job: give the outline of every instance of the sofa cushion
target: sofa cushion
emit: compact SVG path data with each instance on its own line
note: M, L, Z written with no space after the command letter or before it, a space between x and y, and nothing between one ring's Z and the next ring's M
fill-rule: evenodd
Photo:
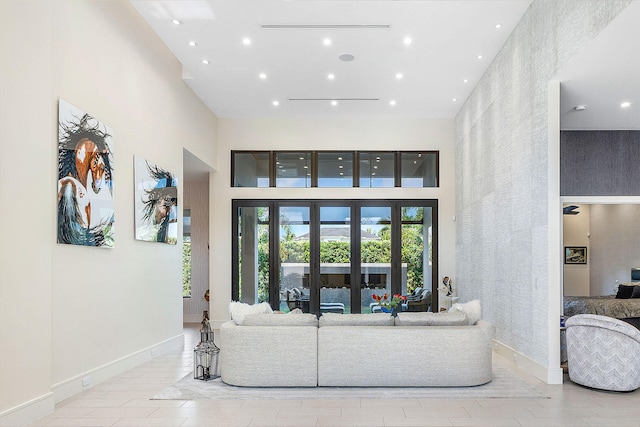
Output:
M244 317L243 326L318 326L318 320L315 314L308 313L304 313L302 314L249 314Z
M473 300L466 303L456 303L450 308L449 312L453 312L458 311L466 314L469 323L469 325L473 325L481 319L481 308L479 300Z
M319 320L319 327L328 326L394 326L394 318L389 314L383 313L361 314L350 314L328 313L323 313Z
M640 298L640 286L634 286L634 288L632 292L631 298Z
M229 310L232 320L238 325L242 325L244 320L245 316L251 314L268 314L273 313L273 311L269 304L265 302L258 304L252 305L234 301L230 303Z
M438 313L426 312L417 312L413 313L409 312L399 313L395 320L395 326L463 326L469 324L466 314L462 312L442 312Z

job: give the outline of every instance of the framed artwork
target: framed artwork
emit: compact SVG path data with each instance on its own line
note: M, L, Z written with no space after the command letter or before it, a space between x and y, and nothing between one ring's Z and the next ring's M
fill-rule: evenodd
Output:
M170 172L140 157L134 156L134 172L135 186L134 190L135 200L135 239L140 240L173 244L177 244L177 210L178 206L177 191L177 178Z
M587 264L587 247L579 246L581 247L571 246L565 246L565 257L564 264Z
M114 247L114 217L113 171L114 165L113 153L114 143L111 129L103 123L69 103L61 99L59 101L58 134L58 152L57 243L110 248Z

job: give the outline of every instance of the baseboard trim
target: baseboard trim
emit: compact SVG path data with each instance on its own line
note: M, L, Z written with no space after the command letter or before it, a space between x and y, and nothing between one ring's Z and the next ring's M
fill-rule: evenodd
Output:
M120 358L52 385L52 390L55 403L57 403L83 391L87 390L111 378L150 360L169 351L183 349L184 347L184 335L182 333L173 337Z
M5 426L20 426L28 424L53 412L55 405L53 393L50 392L2 412L0 412L0 425Z
M559 365L557 369L549 369L510 347L494 339L493 342L493 351L502 356L515 365L544 382L548 384L563 384L563 372Z

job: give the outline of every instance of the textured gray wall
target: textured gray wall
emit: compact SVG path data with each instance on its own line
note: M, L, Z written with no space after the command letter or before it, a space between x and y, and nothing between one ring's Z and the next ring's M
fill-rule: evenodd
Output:
M602 30L630 1L565 0L559 1L534 1L456 117L456 244L457 286L462 301L478 298L482 300L483 316L496 325L496 339L540 364L548 367L548 229L548 136L547 111L548 83L563 65Z
M625 131L561 131L560 144L561 175L560 184L560 191L562 196L635 196L640 195L640 131L629 130Z

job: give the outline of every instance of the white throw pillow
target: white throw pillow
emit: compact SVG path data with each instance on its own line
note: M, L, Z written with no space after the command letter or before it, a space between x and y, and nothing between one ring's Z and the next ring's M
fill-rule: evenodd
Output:
M466 303L458 303L454 304L449 310L449 312L453 312L458 311L466 314L468 319L469 325L473 325L477 323L481 318L481 306L479 300L473 300Z
M239 302L234 301L230 303L229 310L232 320L238 325L242 325L245 316L251 314L269 314L273 313L273 311L268 303L264 302L259 304L251 305Z

